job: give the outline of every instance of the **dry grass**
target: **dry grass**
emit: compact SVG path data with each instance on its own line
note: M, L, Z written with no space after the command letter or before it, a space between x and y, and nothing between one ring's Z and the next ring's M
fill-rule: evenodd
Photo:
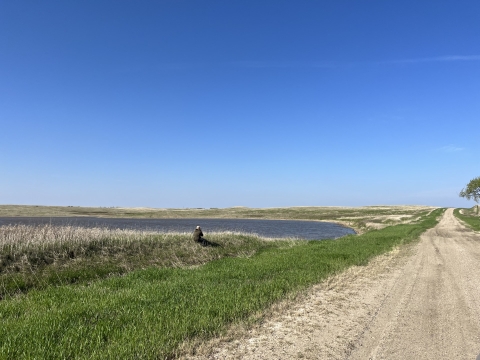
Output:
M72 226L63 226L43 225L39 226L25 225L0 226L0 296L13 293L24 292L30 289L55 284L74 283L123 274L135 270L154 266L162 268L170 267L181 268L196 266L225 257L249 257L256 253L259 249L294 243L288 240L277 241L263 239L257 236L235 232L226 232L208 233L208 239L213 246L203 247L193 241L191 233L172 232L168 233L100 228L84 228Z
M137 241L155 233L150 232L140 231L100 228L86 228L71 226L55 226L47 224L38 226L24 225L8 225L0 227L0 251L5 251L14 253L18 252L22 252L30 248L38 248L43 249L52 246L60 249L66 245L71 246L84 246L93 241L100 241L103 245L106 241L111 242L120 242L129 243Z

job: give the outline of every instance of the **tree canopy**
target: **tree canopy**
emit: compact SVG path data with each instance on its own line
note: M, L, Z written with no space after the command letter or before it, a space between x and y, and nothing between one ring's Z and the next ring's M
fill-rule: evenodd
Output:
M480 177L475 177L477 178L472 179L466 186L459 194L460 197L463 197L469 200L473 198L477 203L479 202L480 198Z

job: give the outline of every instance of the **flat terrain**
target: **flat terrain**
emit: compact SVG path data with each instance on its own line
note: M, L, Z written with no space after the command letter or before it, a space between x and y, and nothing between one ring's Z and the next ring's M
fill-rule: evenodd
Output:
M203 353L211 339L232 331L230 339L237 339L242 326L257 324L271 316L273 303L283 315L282 306L296 300L312 287L355 266L361 270L379 255L391 252L395 247L418 241L420 234L437 225L445 209L400 208L362 208L334 209L330 211L367 219L380 218L385 228L358 235L323 241L267 240L244 233L222 232L209 234L207 239L219 246L202 247L192 241L191 233L155 233L103 228L80 228L72 226L55 226L5 225L0 227L0 291L4 292L0 305L0 358L19 359L48 358L121 359L173 359L184 354L193 355ZM312 208L304 214L318 216L322 209ZM391 227L390 216L405 223ZM302 209L273 209L280 212L306 211ZM307 306L316 306L314 302L307 302Z
M151 208L90 207L56 206L0 205L0 217L77 217L86 216L116 218L147 218L151 219L160 218L166 219L185 218L215 218L238 219L268 219L325 221L338 223L352 228L361 233L370 229L378 229L390 225L412 222L434 209L434 207L422 206L377 206L355 207L297 207L275 208L253 208L241 207L201 209L197 208L171 209Z
M314 287L295 304L289 303L277 304L260 324L250 327L232 329L224 336L197 347L197 355L187 357L198 359L430 359L475 359L480 352L480 234L468 229L453 216L453 209L448 209L439 224L422 235L419 242L378 257L366 266L352 268Z

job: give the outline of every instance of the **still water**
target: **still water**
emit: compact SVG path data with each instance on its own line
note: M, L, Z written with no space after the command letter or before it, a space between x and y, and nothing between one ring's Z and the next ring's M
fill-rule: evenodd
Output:
M312 221L278 220L236 219L141 219L119 218L73 217L55 217L51 218L33 217L17 217L13 218L0 218L0 225L17 224L40 225L44 224L77 226L90 228L95 227L106 227L112 229L126 229L165 232L193 232L196 226L200 225L207 240L209 232L225 231L236 231L257 234L263 237L272 238L295 238L309 240L316 240L337 238L346 235L355 233L353 229L332 223Z

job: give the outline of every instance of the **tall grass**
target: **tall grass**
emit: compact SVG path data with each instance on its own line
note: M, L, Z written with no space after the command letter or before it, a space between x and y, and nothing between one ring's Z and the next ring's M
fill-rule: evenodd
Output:
M81 227L44 225L40 226L16 225L14 226L0 226L0 297L28 291L34 288L40 289L52 285L61 285L84 282L116 275L126 274L130 271L154 266L158 268L169 267L185 267L199 265L223 257L250 256L260 249L275 246L276 242L263 240L257 236L231 232L208 233L208 239L216 246L204 248L193 242L191 233L162 233L101 228L86 229ZM282 245L295 244L290 241L282 241Z
M350 266L366 264L372 257L415 239L426 229L434 226L442 210L436 210L416 224L397 225L356 236L349 236L336 240L299 242L296 246L271 246L260 249L251 257L225 257L196 268L150 268L131 272L124 277L113 277L78 286L47 287L43 290L33 290L27 294L0 301L0 358L15 359L48 358L53 359L75 358L82 359L170 359L176 356L180 344L193 339L206 339L222 332L230 323L246 319L274 302L287 296L291 297L303 289L325 278Z

